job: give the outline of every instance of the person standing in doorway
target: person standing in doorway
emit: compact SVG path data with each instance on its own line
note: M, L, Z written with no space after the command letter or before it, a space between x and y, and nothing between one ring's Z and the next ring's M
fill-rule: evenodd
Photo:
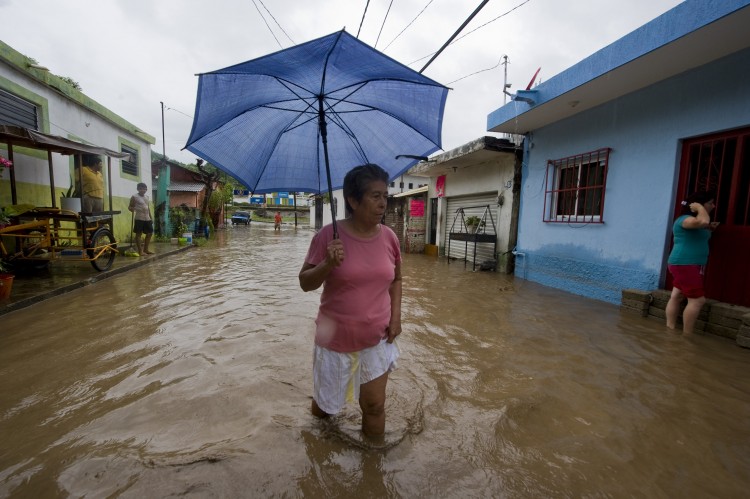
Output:
M103 211L103 203L104 187L102 171L102 161L99 156L92 154L84 154L82 160L83 165L81 170L82 178L82 211L85 213L94 213Z
M282 218L281 213L277 211L274 218L274 228L275 232L276 230L280 231L281 229Z
M137 183L137 194L131 197L128 208L134 215L134 224L135 240L136 246L140 255L150 255L155 253L149 249L150 242L154 231L153 226L153 220L151 216L150 209L149 198L146 194L148 188L145 183ZM145 239L141 241L141 234L145 234Z
M378 440L384 436L386 416L385 411L386 387L389 373L396 367L399 351L394 341L401 332L401 298L402 294L400 245L396 234L388 227L380 223L386 210L388 193L388 175L379 165L367 164L353 168L345 177L343 187L347 217L337 223L339 239L335 239L332 225L325 226L314 236L299 275L300 286L304 292L323 287L316 324L313 366L313 399L310 410L314 416L322 418L338 413L347 402L357 400L362 411L362 430L367 437Z
M703 284L704 270L708 258L711 233L719 223L710 221L710 213L715 207L713 194L708 192L695 192L682 202L682 211L673 224L673 248L668 259L668 269L673 277L673 289L666 307L666 326L671 329L675 328L682 303L687 297L687 304L683 313L683 332L693 334L698 316L706 300Z

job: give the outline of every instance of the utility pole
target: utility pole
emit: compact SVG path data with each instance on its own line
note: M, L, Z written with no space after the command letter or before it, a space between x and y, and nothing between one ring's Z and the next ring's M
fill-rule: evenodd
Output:
M508 60L508 56L504 54L503 58L504 72L504 83L503 87L504 101L504 106L507 102L507 97L509 94L508 89L512 86L507 81L507 73L509 61Z
M161 107L162 130L163 154L162 163L160 170L157 190L156 211L160 205L163 205L163 214L161 218L162 223L160 228L162 236L172 236L169 233L170 224L169 217L169 194L168 189L171 177L169 164L166 157L164 114L164 104L160 101Z

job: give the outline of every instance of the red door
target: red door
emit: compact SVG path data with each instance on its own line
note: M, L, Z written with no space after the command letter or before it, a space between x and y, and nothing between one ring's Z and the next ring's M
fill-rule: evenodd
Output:
M714 232L710 242L710 253L705 275L706 296L723 302L750 307L750 128L687 140L684 142L675 212L675 217L681 210L680 202L690 193L701 190L713 191L716 195L716 207L710 218L721 223Z

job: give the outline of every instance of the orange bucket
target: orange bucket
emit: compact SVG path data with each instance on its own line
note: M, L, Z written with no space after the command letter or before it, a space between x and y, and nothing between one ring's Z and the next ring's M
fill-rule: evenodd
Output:
M12 286L14 277L12 274L0 274L0 300L8 299L10 296Z

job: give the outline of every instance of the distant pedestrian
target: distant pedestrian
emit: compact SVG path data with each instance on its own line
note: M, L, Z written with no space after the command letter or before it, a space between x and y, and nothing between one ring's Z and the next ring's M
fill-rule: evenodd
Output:
M281 230L282 217L280 212L278 211L277 211L274 218L274 230Z
M149 198L146 194L148 188L145 183L137 183L137 195L131 196L128 208L134 215L134 224L135 240L136 246L140 255L150 255L155 253L149 250L149 245L154 231L153 226L153 221L150 210ZM141 242L141 234L145 234L145 239Z
M719 223L710 221L710 212L715 208L714 195L708 192L695 192L682 201L682 212L673 225L673 248L668 259L668 269L673 277L673 289L666 308L666 326L671 329L675 328L682 302L686 297L688 302L683 313L683 332L693 333L698 316L706 300L703 284L704 276L704 267L707 263L711 233Z

